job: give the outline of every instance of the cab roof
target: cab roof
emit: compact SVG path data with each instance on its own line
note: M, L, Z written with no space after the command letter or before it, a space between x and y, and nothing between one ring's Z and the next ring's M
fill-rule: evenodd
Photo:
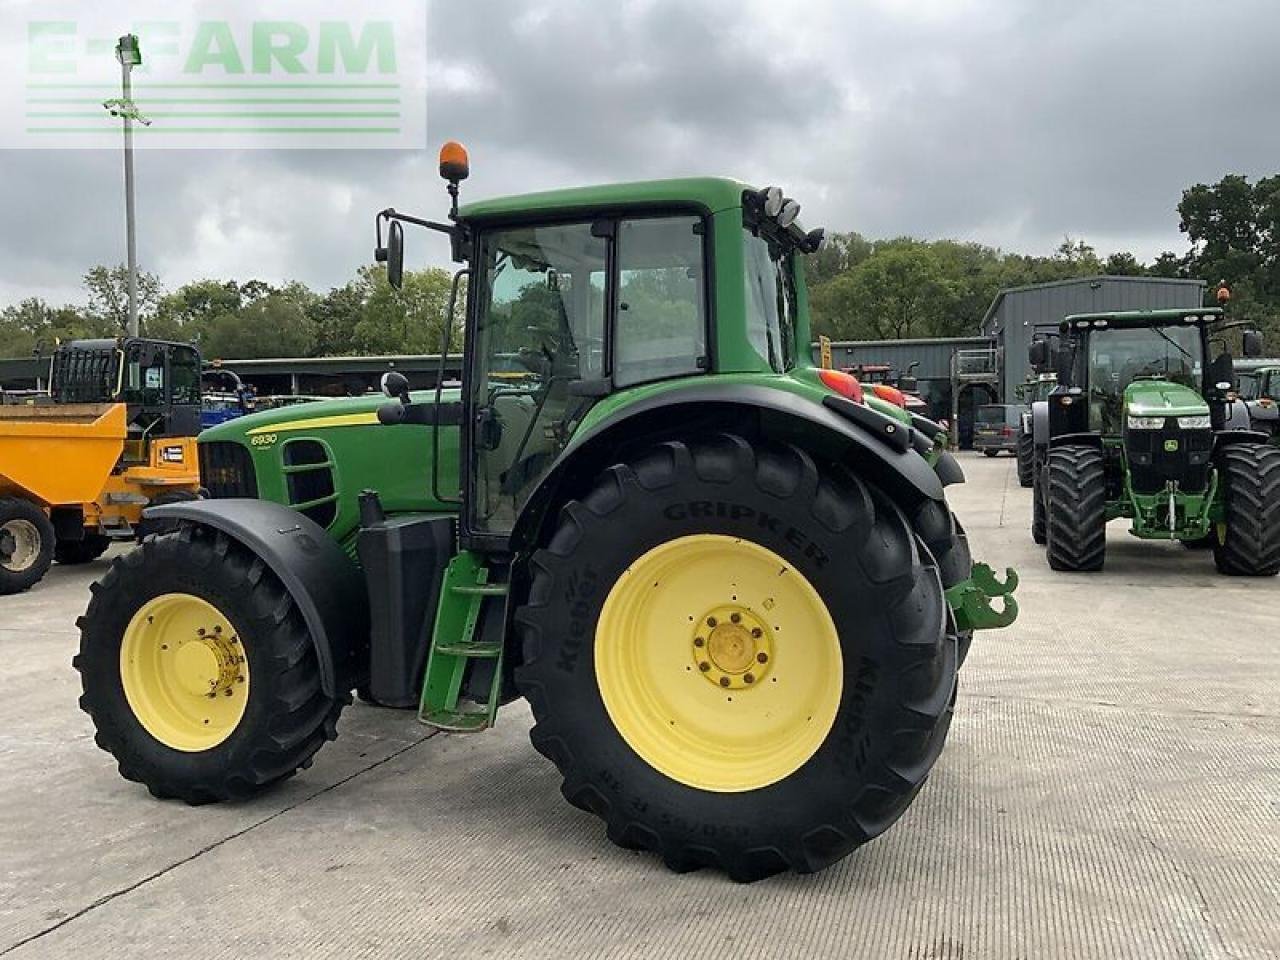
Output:
M474 201L460 206L459 220L503 219L552 212L571 212L584 209L615 208L664 205L697 207L710 214L741 206L743 191L756 189L732 178L697 177L609 184L561 189Z
M1113 311L1090 313L1072 314L1064 318L1063 325L1073 326L1082 322L1106 321L1117 326L1128 326L1137 327L1175 322L1193 322L1202 318L1206 321L1214 321L1223 318L1224 311L1217 307L1161 309L1135 311Z

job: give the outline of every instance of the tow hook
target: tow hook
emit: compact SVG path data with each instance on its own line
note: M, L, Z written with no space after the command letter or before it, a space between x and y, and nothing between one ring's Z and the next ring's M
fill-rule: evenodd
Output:
M947 590L945 596L954 616L957 628L962 631L1001 628L1012 624L1018 616L1018 605L1013 596L1019 581L1016 571L1012 568L1006 568L1006 577L1003 584L986 563L974 563L969 579L953 586ZM992 600L1001 599L1001 609L995 609Z

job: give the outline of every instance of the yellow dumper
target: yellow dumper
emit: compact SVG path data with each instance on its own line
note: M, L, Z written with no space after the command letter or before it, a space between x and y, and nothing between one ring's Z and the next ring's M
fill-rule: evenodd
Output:
M138 539L158 530L141 516L145 506L199 496L199 474L195 435L199 429L200 360L197 351L186 345L128 338L117 340L76 341L59 347L53 361L51 395L45 398L0 407L0 595L23 591L42 579L53 560L67 564L86 563L100 556L114 540Z

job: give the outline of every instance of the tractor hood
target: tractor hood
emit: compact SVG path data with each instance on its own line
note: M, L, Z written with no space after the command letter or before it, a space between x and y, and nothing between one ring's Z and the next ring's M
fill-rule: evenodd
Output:
M1125 390L1125 407L1128 415L1161 417L1166 416L1184 416L1207 415L1209 411L1208 405L1195 390L1180 384L1163 380L1135 380Z

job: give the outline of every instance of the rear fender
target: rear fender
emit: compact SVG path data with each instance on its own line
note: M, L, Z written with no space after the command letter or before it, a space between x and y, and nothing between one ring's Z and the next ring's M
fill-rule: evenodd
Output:
M359 570L332 538L311 519L287 507L267 500L224 499L178 503L150 508L143 513L147 519L179 521L218 530L259 557L284 585L299 609L316 649L324 693L340 697L362 681L367 670L369 631L368 599Z
M931 444L916 428L833 394L820 404L803 396L759 385L725 384L712 387L673 391L641 399L570 442L528 500L513 530L512 544L517 550L539 542L541 531L554 506L572 497L584 494L600 471L654 443L717 430L735 431L794 444L824 458L845 464L880 487L910 513L924 501L943 501L943 482L960 482L964 475L945 452L936 472L917 447Z

